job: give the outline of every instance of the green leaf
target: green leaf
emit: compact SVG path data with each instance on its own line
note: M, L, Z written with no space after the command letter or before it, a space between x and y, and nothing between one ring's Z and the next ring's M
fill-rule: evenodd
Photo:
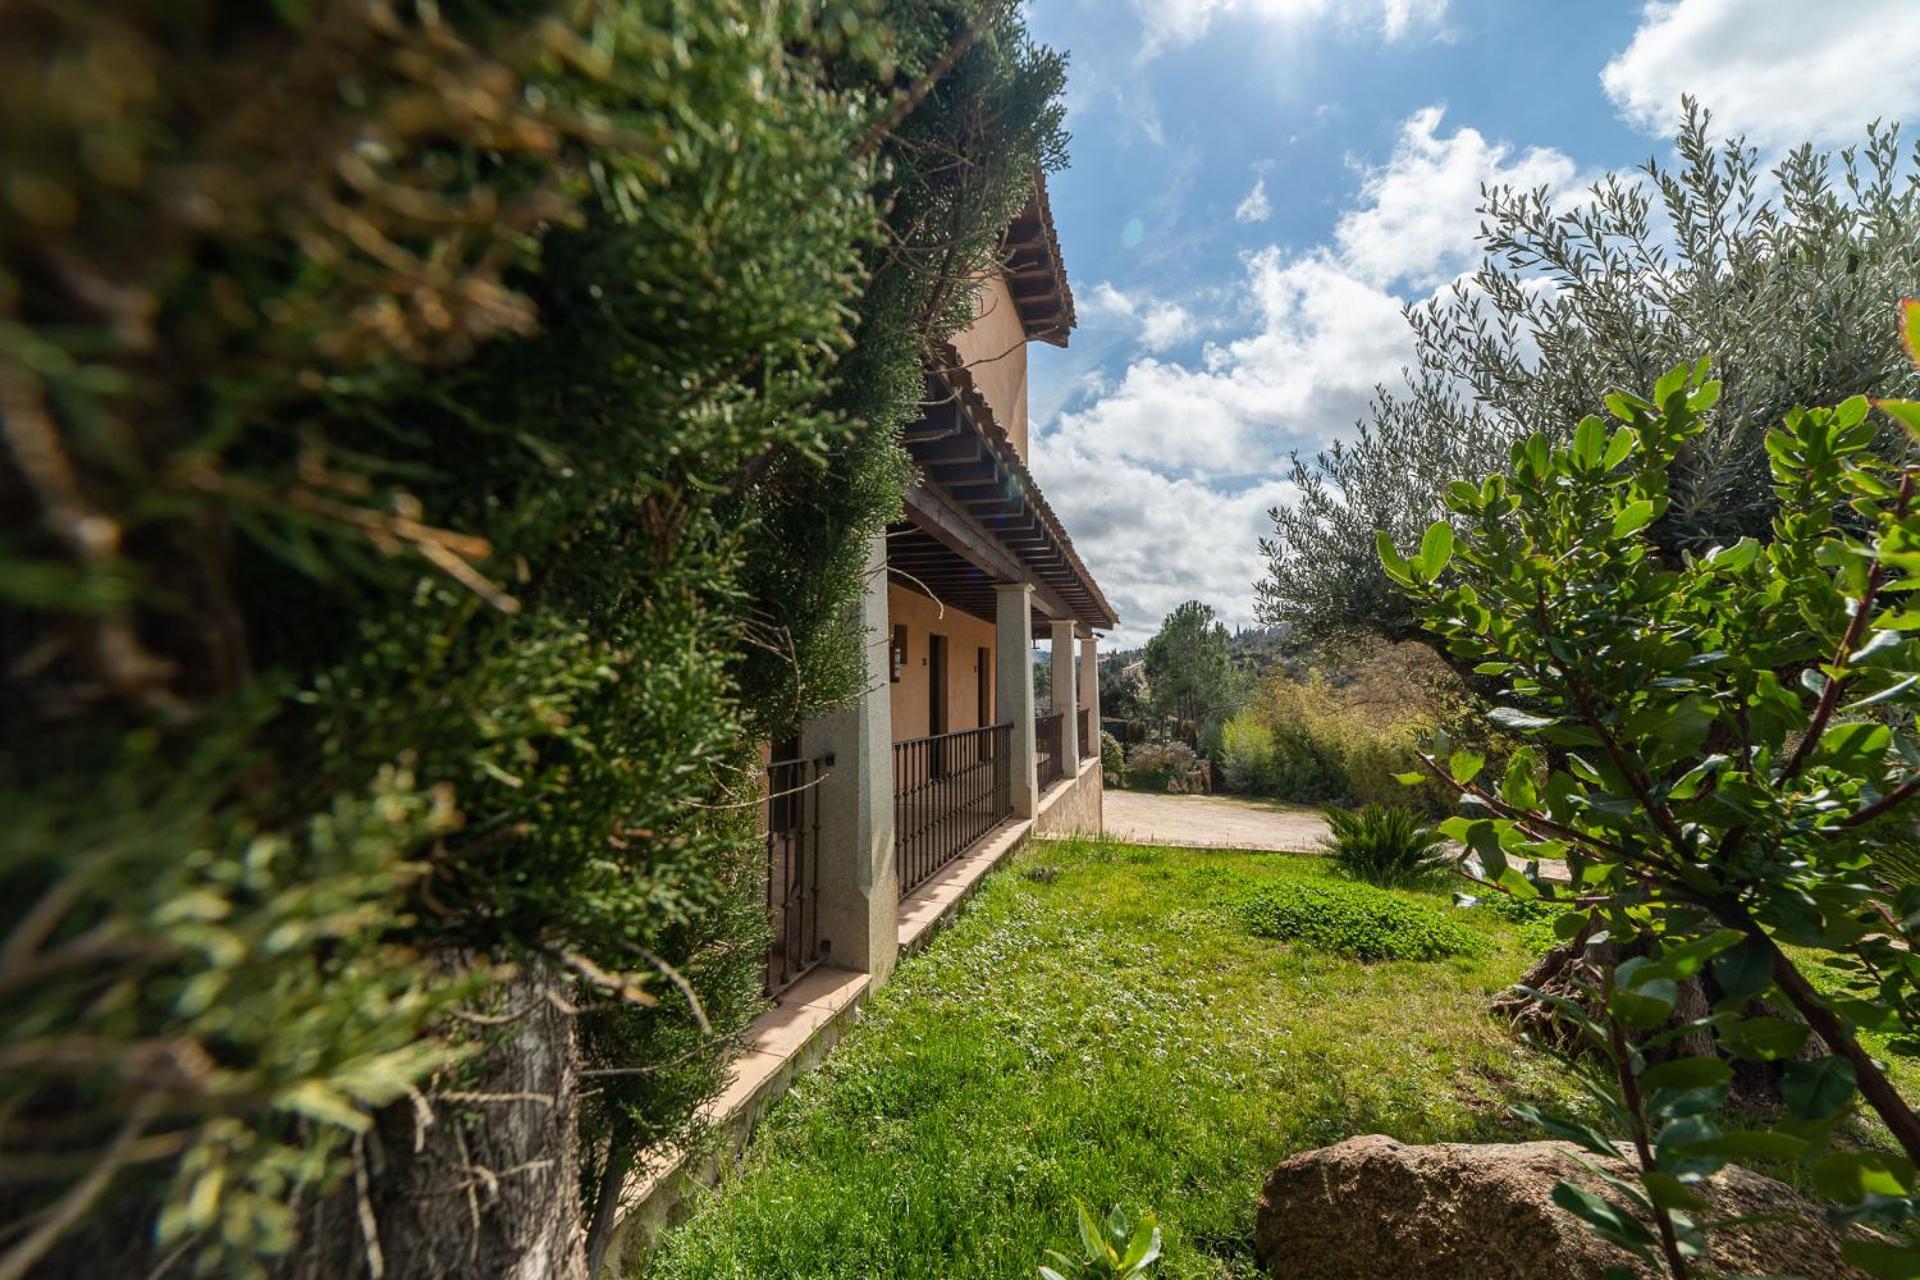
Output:
M1409 786L1418 786L1428 781L1428 775L1420 771L1409 771L1392 775L1399 784Z
M1419 560L1419 575L1424 580L1430 581L1438 577L1451 560L1454 544L1454 534L1451 526L1446 520L1436 520L1427 530L1423 537Z
M1862 1269L1880 1280L1915 1280L1920 1277L1920 1246L1901 1245L1862 1239L1849 1239L1842 1244L1842 1257L1844 1261Z
M1888 725L1870 722L1851 722L1833 726L1824 733L1812 757L1813 762L1853 772L1869 769L1881 761L1892 741L1892 732Z
M1631 427L1621 427L1610 437L1601 465L1604 470L1612 471L1632 453L1638 441L1638 434Z
M1805 1023L1793 1019L1774 1017L1756 1017L1740 1020L1722 1028L1720 1033L1722 1045L1738 1056L1759 1061L1776 1061L1791 1058L1800 1053L1812 1031Z
M1654 517L1654 506L1651 501L1643 499L1628 504L1614 518L1612 532L1615 539L1625 538L1649 524Z
M1708 1155L1739 1159L1797 1159L1807 1150L1808 1144L1805 1139L1775 1131L1747 1131L1722 1134L1699 1141L1676 1144L1672 1150L1683 1155Z
M1638 1219L1601 1197L1562 1180L1554 1187L1551 1197L1554 1203L1585 1222L1604 1238L1651 1263L1653 1256L1649 1247L1655 1242L1652 1234Z
M1463 786L1473 781L1484 768L1486 761L1483 755L1463 749L1453 752L1449 760L1449 771L1454 781Z
M1720 1058L1696 1056L1671 1060L1651 1066L1638 1077L1639 1084L1645 1091L1672 1090L1687 1091L1723 1086L1731 1083L1733 1075L1731 1066Z
M1390 579L1403 586L1412 586L1415 582L1412 566L1396 549L1387 530L1378 530L1376 534L1376 545L1383 568Z
M1111 1255L1101 1227L1085 1203L1076 1198L1075 1203L1078 1230L1087 1259L1092 1262L1107 1258Z
M1694 977L1715 957L1735 947L1743 941L1742 935L1733 930L1717 930L1711 933L1691 939L1675 939L1664 943L1660 955L1641 972L1683 980Z
M1714 979L1723 992L1722 1005L1737 1008L1766 990L1772 982L1772 953L1763 940L1755 938L1747 940L1713 958L1711 968Z
M1670 1210L1677 1209L1703 1213L1711 1210L1712 1204L1693 1192L1673 1174L1659 1171L1649 1171L1641 1175L1642 1183L1653 1202L1662 1208Z
M1780 1086L1783 1101L1794 1115L1810 1120L1820 1120L1839 1115L1852 1100L1856 1086L1856 1076L1852 1064L1834 1055L1809 1061L1794 1061L1783 1064Z
M1599 465L1604 455L1607 439L1605 424L1596 416L1589 415L1578 424L1574 433L1571 452L1576 461L1585 468L1593 468Z
M1904 427L1915 439L1920 439L1920 402L1904 400L1881 399L1874 401L1874 405Z
M1905 644L1908 638L1897 631L1891 630L1876 630L1871 632L1866 643L1848 657L1849 664L1861 664L1879 656L1883 656Z
M1815 1162L1811 1170L1812 1184L1819 1195L1842 1204L1857 1204L1871 1196L1904 1197L1910 1193L1914 1180L1914 1166L1906 1158L1886 1152L1869 1150L1834 1152Z
M1515 707L1494 707L1488 714L1489 721L1499 727L1517 732L1536 731L1559 723L1554 718L1541 716Z
M1659 1027L1670 1016L1677 993L1677 985L1671 979L1653 979L1631 990L1620 989L1613 992L1608 1002L1608 1009L1620 1023L1632 1030L1647 1031Z
M1509 1107L1510 1114L1562 1140L1569 1141L1601 1156L1614 1159L1624 1159L1623 1154L1611 1139L1591 1126L1575 1120L1545 1112L1529 1104L1515 1104Z

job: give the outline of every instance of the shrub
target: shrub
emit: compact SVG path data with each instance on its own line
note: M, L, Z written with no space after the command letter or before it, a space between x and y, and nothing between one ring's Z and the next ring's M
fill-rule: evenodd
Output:
M1103 728L1100 734L1100 750L1104 783L1110 786L1125 786L1127 778L1127 763L1125 753L1118 738L1111 732Z
M1357 879L1383 885L1407 885L1431 879L1445 871L1451 860L1445 838L1434 828L1422 825L1414 813L1403 807L1369 804L1356 813L1330 806L1322 810L1332 832L1328 843L1329 855L1343 871Z
M1304 803L1395 804L1438 815L1448 811L1451 796L1435 782L1424 782L1410 789L1395 778L1416 768L1419 745L1441 732L1497 762L1508 754L1505 742L1462 713L1474 701L1466 686L1423 645L1372 642L1321 658L1313 668L1295 673L1277 667L1263 680L1251 705L1221 728L1221 746L1227 785L1237 791Z
M1284 881L1257 888L1234 904L1241 920L1252 934L1294 942L1361 960L1434 960L1478 952L1484 945L1478 935L1436 911L1373 886L1358 884L1310 885Z
M528 4L171 6L111 1L0 12L0 120L15 188L33 191L41 217L0 217L0 415L23 441L0 456L0 667L0 937L17 985L0 1018L8 1115L0 1219L14 1224L0 1273L109 1274L48 1247L113 1254L113 1273L252 1274L296 1243L316 1275L348 1270L308 1251L360 1246L316 1217L352 1172L393 1256L418 1256L406 1231L508 1238L534 1187L585 1154L617 1192L632 1152L681 1140L724 1077L730 1034L757 1012L765 917L752 824L753 749L859 691L861 641L842 616L911 475L894 430L920 410L925 346L963 324L1008 220L1060 156L1059 57L1030 42L1010 6L988 22L976 0ZM487 1220L386 1209L423 1179L469 1190L473 1161L540 1101L523 1092L428 1126L412 1159L354 1161L376 1109L396 1104L402 1125L482 1080L490 1061L541 1056L497 1025L533 1026L507 999L565 963L583 1058L608 1073L581 1094L578 1140L486 1193ZM902 101L897 88L941 67L939 92Z
M1206 765L1189 745L1176 740L1156 739L1136 745L1127 755L1127 776L1132 785L1139 789L1156 791L1187 792L1204 790Z
M1648 399L1620 391L1604 397L1615 423L1588 416L1561 448L1540 434L1514 446L1506 469L1447 489L1453 524L1435 521L1410 558L1379 533L1381 564L1453 655L1499 684L1504 702L1488 718L1532 740L1497 778L1470 752L1428 763L1461 790L1463 813L1442 828L1475 851L1489 879L1520 896L1565 898L1531 869L1543 857L1565 858L1590 919L1637 952L1599 976L1597 1014L1561 1005L1611 1071L1616 1131L1631 1130L1671 1275L1705 1252L1702 1230L1660 1192L1678 1176L1704 1176L1745 1150L1806 1157L1814 1184L1853 1215L1899 1223L1920 1208L1911 1171L1920 1160L1920 1112L1862 1034L1920 1029L1920 889L1879 894L1861 870L1911 842L1920 779L1910 732L1920 701L1920 517L1912 442L1891 459L1880 448L1889 422L1920 436L1920 401L1850 399L1832 408L1795 409L1764 441L1777 505L1767 544L1748 536L1699 554L1672 555L1659 544L1686 456L1701 446L1722 391L1703 358L1661 376ZM1777 1062L1786 1122L1729 1142L1714 1116L1735 1077L1727 1056ZM1672 1043L1660 1028L1691 1015L1681 993L1705 969L1717 985L1712 1050L1646 1067L1642 1049ZM1862 1169L1893 1167L1884 1153L1828 1152L1826 1138L1862 1102L1900 1145L1899 1176L1871 1180ZM1554 1199L1611 1239L1620 1238L1613 1205L1560 1188ZM1914 1276L1920 1249L1848 1249L1875 1276ZM1920 300L1902 305L1905 341L1920 363ZM1589 1149L1612 1156L1612 1140L1574 1130ZM1845 994L1815 985L1823 962ZM1767 1012L1759 1000L1790 1008L1805 1025Z
M1243 711L1226 722L1220 730L1220 746L1222 766L1228 788L1234 791L1262 794L1273 790L1275 751L1273 731L1250 711Z

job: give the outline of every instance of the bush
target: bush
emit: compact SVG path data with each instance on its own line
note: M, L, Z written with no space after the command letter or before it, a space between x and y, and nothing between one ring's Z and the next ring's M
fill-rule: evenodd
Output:
M1111 786L1125 787L1127 778L1127 763L1124 750L1118 738L1111 732L1103 728L1100 734L1100 750L1104 784Z
M1404 807L1370 804L1356 813L1330 806L1322 811L1333 833L1328 843L1329 855L1349 876L1379 885L1407 885L1429 880L1444 872L1451 861L1447 843L1435 828L1422 825L1414 813Z
M1477 934L1434 910L1365 884L1309 885L1280 881L1255 890L1234 905L1241 920L1252 934L1293 942L1364 961L1387 960L1429 961L1479 952L1485 946Z
M1395 777L1418 768L1418 747L1438 734L1447 734L1457 746L1469 746L1498 766L1510 751L1506 743L1463 714L1473 701L1470 691L1428 648L1415 644L1370 643L1327 657L1308 670L1291 672L1277 666L1262 682L1252 704L1222 727L1222 749L1227 785L1233 790L1301 803L1394 804L1437 816L1450 811L1451 796L1434 781L1409 788Z
M1156 739L1136 745L1127 755L1127 778L1135 789L1184 793L1205 791L1206 764L1187 743L1174 740Z
M1271 729L1251 712L1243 711L1227 721L1220 729L1221 761L1227 787L1233 791L1264 794L1273 790L1275 751L1274 736Z

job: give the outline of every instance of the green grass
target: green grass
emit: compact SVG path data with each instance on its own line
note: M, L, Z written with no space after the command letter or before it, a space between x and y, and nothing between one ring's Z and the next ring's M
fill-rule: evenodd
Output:
M1514 981L1532 956L1517 926L1482 910L1454 911L1445 892L1405 891L1404 898L1449 915L1485 940L1475 954L1443 961L1363 963L1249 934L1232 904L1260 886L1341 884L1321 859L1059 842L1030 848L1020 866L1057 868L1057 875L994 875L960 921L923 956L905 963L824 1066L772 1109L740 1167L716 1191L697 1193L689 1221L669 1233L642 1275L648 1280L859 1277L1031 1278L1045 1247L1072 1247L1071 1197L1157 1211L1167 1238L1163 1280L1255 1276L1250 1241L1261 1179L1284 1156L1359 1134L1382 1132L1412 1142L1536 1138L1504 1114L1509 1100L1567 1104L1573 1091L1559 1066L1520 1047L1482 1014L1490 994Z

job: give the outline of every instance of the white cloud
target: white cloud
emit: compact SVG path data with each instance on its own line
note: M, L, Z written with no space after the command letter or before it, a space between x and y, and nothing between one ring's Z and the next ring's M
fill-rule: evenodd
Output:
M1411 352L1400 300L1359 278L1325 252L1291 259L1274 247L1246 258L1243 289L1261 321L1257 332L1225 344L1209 343L1196 367L1148 356L1133 362L1118 383L1085 409L1064 414L1040 454L1055 441L1085 453L1204 479L1262 476L1278 466L1290 447L1312 447L1350 428L1376 383L1394 377Z
M1415 288L1428 289L1457 275L1478 257L1474 242L1482 184L1531 188L1544 185L1558 197L1575 187L1576 171L1573 160L1557 150L1535 147L1519 153L1506 143L1490 143L1477 130L1462 127L1446 138L1439 136L1444 108L1430 105L1406 120L1390 160L1382 167L1365 169L1360 206L1343 214L1335 232L1341 258L1361 278L1385 286L1400 280Z
M1446 13L1447 0L1132 0L1144 28L1143 59L1200 41L1219 17L1244 15L1281 30L1298 30L1318 21L1332 20L1351 30L1374 33L1389 41L1399 40L1415 29L1437 26Z
M1142 320L1141 342L1151 351L1160 352L1180 344L1194 335L1195 321L1187 309L1177 304L1163 303L1152 307Z
M1244 223L1252 223L1265 221L1272 216L1272 207L1265 188L1265 179L1264 175L1256 180L1254 187L1235 209L1235 220Z
M1920 114L1920 80L1910 70L1920 51L1920 5L1910 0L1850 0L1842 6L1799 0L1671 0L1647 4L1629 47L1606 65L1601 76L1604 89L1626 120L1648 134L1669 135L1679 115L1681 94L1691 94L1714 111L1718 129L1746 135L1757 146L1771 151L1805 142L1827 143L1857 139L1870 119L1911 119Z
M1105 281L1094 286L1082 308L1095 316L1110 316L1138 324L1140 343L1149 351L1161 352L1197 336L1197 321L1188 309L1176 303L1147 299L1124 293Z
M1410 116L1387 163L1362 170L1356 200L1337 222L1329 243L1298 253L1272 247L1244 256L1238 296L1251 325L1237 340L1207 343L1197 361L1142 355L1113 381L1093 385L1035 441L1033 467L1084 558L1128 623L1122 643L1144 640L1171 606L1192 597L1214 604L1231 623L1253 621L1253 583L1265 572L1256 544L1271 528L1265 512L1293 495L1282 475L1289 450L1313 451L1351 432L1379 384L1397 388L1412 357L1412 337L1401 312L1407 300L1427 295L1473 263L1480 183L1544 184L1564 196L1575 180L1574 163L1556 151L1514 149L1464 127L1443 137L1438 107ZM1102 283L1088 297L1093 309L1145 325L1156 305Z
M1107 641L1107 648L1137 647L1154 633L1161 618L1181 601L1197 598L1216 605L1229 626L1254 623L1249 585L1262 571L1257 539L1271 531L1267 511L1292 499L1294 491L1285 481L1272 480L1225 494L1192 479L1169 477L1147 467L1113 461L1076 448L1052 446L1036 454L1035 468L1051 503L1121 618L1122 626Z

